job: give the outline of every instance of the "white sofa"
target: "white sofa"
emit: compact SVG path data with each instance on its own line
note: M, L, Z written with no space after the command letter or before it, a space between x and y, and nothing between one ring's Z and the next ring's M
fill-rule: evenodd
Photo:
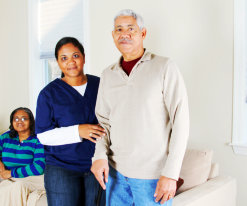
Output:
M228 176L219 175L219 165L216 163L212 163L212 159L213 153L211 150L196 150L190 149L186 151L181 170L180 177L184 179L184 183L178 191L174 199L173 206L236 206L236 182L235 178Z
M234 178L227 176L218 176L212 179L211 179L204 183L184 192L178 195L174 198L173 206L236 206L236 182Z
M213 153L211 150L200 150L188 149L185 154L181 171L180 176L184 181L184 184L178 190L173 202L173 206L236 206L236 181L233 177L227 176L223 176L219 175L219 167L217 163L212 163L212 159ZM47 206L46 199L46 195L43 195L36 206Z

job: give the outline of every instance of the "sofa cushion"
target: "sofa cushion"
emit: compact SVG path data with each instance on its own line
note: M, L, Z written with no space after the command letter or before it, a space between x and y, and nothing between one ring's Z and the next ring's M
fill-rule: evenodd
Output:
M183 185L178 189L177 193L180 193L203 183L207 181L209 174L211 170L211 164L212 160L213 152L212 150L202 150L188 149L185 153L185 154L180 174L180 176L184 181Z
M208 180L212 179L218 176L219 174L219 164L217 163L212 163L211 165L211 169L209 175Z

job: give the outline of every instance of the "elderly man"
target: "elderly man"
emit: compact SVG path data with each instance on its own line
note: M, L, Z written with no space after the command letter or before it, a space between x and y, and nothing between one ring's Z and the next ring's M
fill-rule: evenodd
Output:
M146 36L146 30L144 27L142 17L131 10L121 10L114 19L114 28L112 35L116 46L122 55L119 61L105 69L101 78L96 107L96 115L101 125L105 128L107 135L96 143L96 149L91 170L103 188L106 189L106 202L107 206L136 206L171 205L176 189L176 182L178 179L183 158L187 142L189 130L189 117L187 95L183 80L175 63L168 58L157 56L147 51L143 46L143 41Z

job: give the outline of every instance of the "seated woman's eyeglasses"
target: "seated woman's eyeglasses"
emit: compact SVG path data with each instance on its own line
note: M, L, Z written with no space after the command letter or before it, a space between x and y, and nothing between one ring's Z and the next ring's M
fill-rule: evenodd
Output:
M20 118L14 118L14 121L17 122L21 121L22 122L26 121L30 118L24 117Z

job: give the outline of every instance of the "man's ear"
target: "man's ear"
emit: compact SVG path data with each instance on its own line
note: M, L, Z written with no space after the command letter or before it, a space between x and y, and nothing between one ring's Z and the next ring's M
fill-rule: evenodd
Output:
M142 34L142 38L145 39L147 31L146 28L142 28L142 32L141 30Z

